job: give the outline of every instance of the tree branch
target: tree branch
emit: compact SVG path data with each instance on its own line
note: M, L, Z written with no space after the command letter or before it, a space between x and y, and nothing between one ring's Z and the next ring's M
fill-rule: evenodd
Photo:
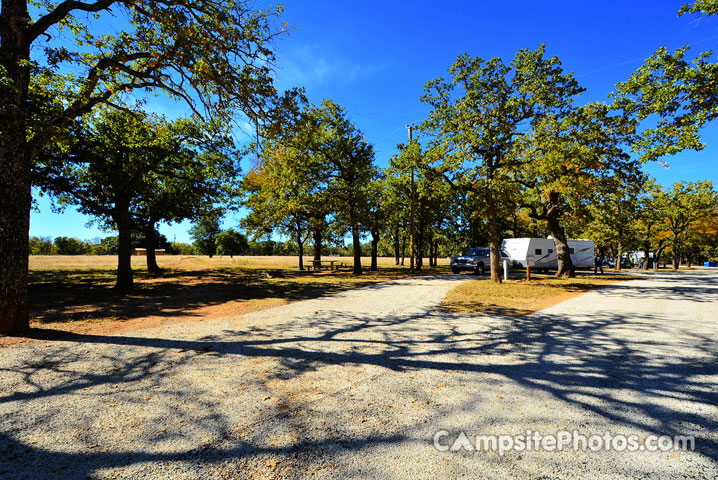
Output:
M78 10L88 12L98 12L106 9L119 0L99 0L94 3L89 4L72 0L68 0L61 3L53 10L42 17L28 28L26 41L29 45L40 35L44 33L48 29L61 21L65 18L73 11Z

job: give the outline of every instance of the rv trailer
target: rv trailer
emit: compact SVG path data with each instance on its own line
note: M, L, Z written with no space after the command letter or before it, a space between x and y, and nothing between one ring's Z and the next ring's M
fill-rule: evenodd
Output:
M556 246L553 238L520 238L504 239L502 249L508 253L514 267L525 267L530 264L532 268L541 269L556 269L558 265L556 250ZM591 268L594 264L594 242L587 240L568 240L571 260L576 268Z

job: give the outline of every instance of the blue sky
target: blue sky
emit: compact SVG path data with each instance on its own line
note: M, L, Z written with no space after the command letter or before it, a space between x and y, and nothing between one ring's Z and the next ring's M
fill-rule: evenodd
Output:
M483 1L437 2L309 1L289 0L283 18L296 30L277 42L277 84L281 89L303 85L313 102L329 97L345 108L355 123L375 146L378 164L383 166L396 151L396 144L407 139L406 123L421 123L429 110L419 101L425 82L443 75L459 53L486 58L501 57L509 63L520 48L535 48L546 42L547 54L559 56L566 71L573 71L586 90L580 101L605 100L616 84L625 79L661 45L672 49L691 44L693 53L718 49L718 17L675 16L683 1L606 1L596 2L542 1L487 2ZM686 152L667 159L670 169L649 164L645 169L662 183L708 179L718 184L718 171L715 160L718 149L718 124L712 124L703 131L706 148L700 152ZM51 212L48 199L38 199L39 212L32 212L30 234L40 236L73 236L84 239L111 234L84 225L91 219L69 209L61 214ZM188 222L176 225L161 225L159 230L172 240L188 242ZM156 99L148 108L174 116L187 111L183 106ZM224 228L237 226L242 216L241 212L227 215ZM249 163L247 159L242 163L246 173Z

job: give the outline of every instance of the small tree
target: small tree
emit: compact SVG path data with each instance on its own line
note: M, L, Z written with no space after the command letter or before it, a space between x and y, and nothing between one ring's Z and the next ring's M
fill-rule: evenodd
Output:
M193 240L193 245L201 255L207 255L211 258L215 255L217 248L216 240L221 231L221 211L216 211L196 219L190 231L190 235Z
M715 213L718 197L713 189L713 182L705 181L697 182L678 182L674 184L672 189L666 192L663 202L665 202L665 229L671 233L669 243L673 252L672 264L674 272L679 268L681 260L691 236L691 230L698 222Z
M247 237L231 228L216 235L217 253L221 255L228 255L232 257L235 255L243 255L249 252L249 245Z
M373 147L365 140L363 135L351 122L343 109L330 100L324 100L320 106L309 109L310 117L315 122L314 129L318 133L310 145L311 151L318 155L321 163L321 175L327 179L326 198L331 202L336 220L351 232L353 249L353 274L362 274L361 257L361 227L367 211L367 189L371 181L377 174L373 163L374 155Z

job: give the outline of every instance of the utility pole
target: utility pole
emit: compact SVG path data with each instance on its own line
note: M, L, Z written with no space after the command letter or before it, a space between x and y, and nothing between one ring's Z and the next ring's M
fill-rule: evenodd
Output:
M411 208L410 219L410 270L414 272L415 266L415 192L414 169L414 165L413 158L410 159L411 183L411 195L410 204ZM411 146L413 139L413 125L407 125L409 138L409 146Z

